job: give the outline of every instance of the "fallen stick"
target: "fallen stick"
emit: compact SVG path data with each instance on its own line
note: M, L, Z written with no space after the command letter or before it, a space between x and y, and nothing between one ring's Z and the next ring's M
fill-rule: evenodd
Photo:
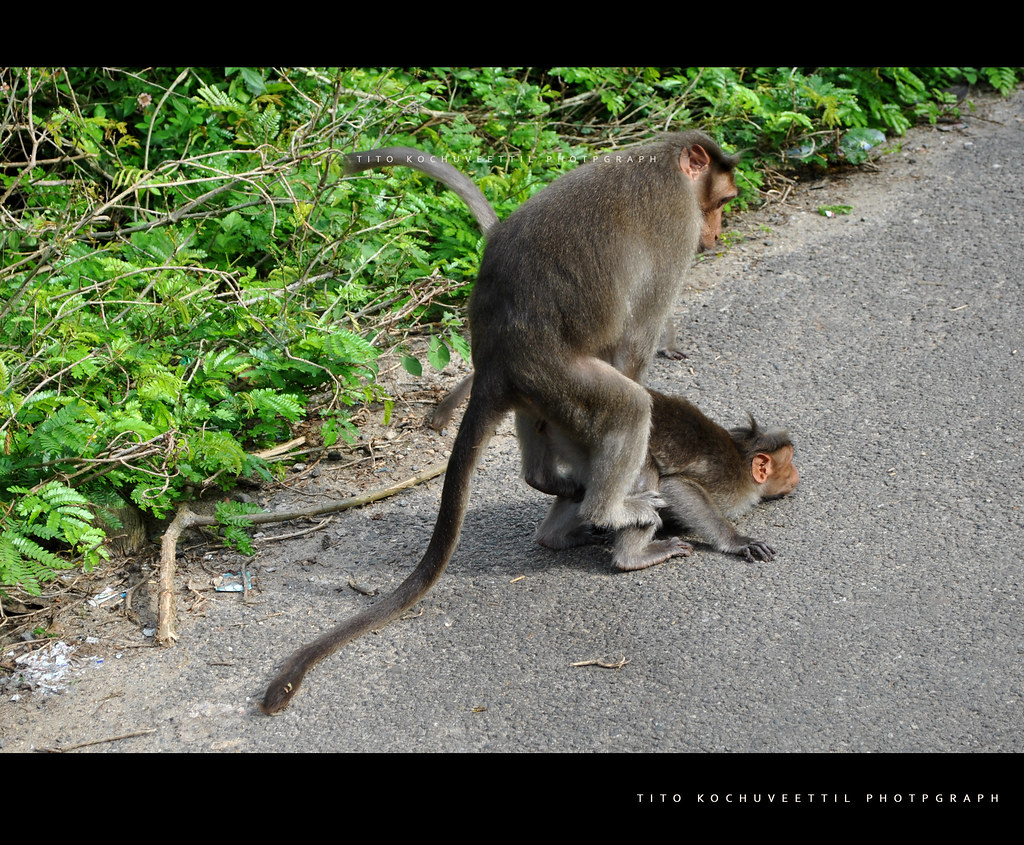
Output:
M156 729L152 728L150 729L144 729L114 736L82 742L62 748L54 747L44 747L36 750L54 753L61 753L93 745L154 733Z
M188 507L188 503L182 503L178 508L175 516L165 532L161 542L159 587L158 592L158 622L155 640L159 645L171 645L178 638L175 630L176 606L173 581L177 542L183 531L193 527L215 525L217 521L216 517L197 514ZM389 497L443 473L448 466L446 460L430 466L405 480L383 488L320 507L283 513L264 513L254 514L249 517L252 524L265 524L321 516L360 506Z

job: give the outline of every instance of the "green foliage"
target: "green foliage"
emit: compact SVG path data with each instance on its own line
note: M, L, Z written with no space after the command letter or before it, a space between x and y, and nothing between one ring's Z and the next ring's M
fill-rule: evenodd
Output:
M1021 68L228 68L0 68L0 246L0 583L34 588L74 560L90 566L102 555L102 533L85 514L127 500L159 516L202 489L230 485L237 476L270 476L253 451L281 439L308 413L310 396L328 391L331 400L315 409L327 445L356 436L346 410L356 403L383 400L386 421L392 407L375 382L379 354L409 347L408 332L426 332L428 364L445 367L452 352L469 359L457 309L471 290L484 241L461 200L422 173L400 168L342 179L339 152L404 144L442 153L477 182L502 218L553 179L599 150L634 144L658 130L699 124L729 148L747 151L737 177L742 192L733 209L756 201L776 170L862 162L917 120L939 121L955 114L951 85L985 83L1007 93L1019 82ZM406 354L406 368L420 373L421 362Z
M29 594L40 595L42 583L55 577L58 572L80 564L87 570L109 555L102 545L107 535L94 524L88 498L79 492L57 481L51 481L31 489L13 486L5 492L16 497L12 504L6 505L0 517L0 585L20 584ZM68 549L73 557L60 556L51 547Z
M1020 68L1006 67L991 67L980 69L981 73L989 84L1005 96L1008 96L1020 81Z
M229 500L216 503L215 516L222 530L225 544L249 556L255 553L251 538L248 532L252 525L251 515L262 511L257 505Z
M336 444L340 438L350 445L355 443L358 437L358 430L345 415L332 411L322 411L323 422L321 426L321 434L325 447L330 447ZM391 400L385 400L385 417L390 418L391 408L393 404Z

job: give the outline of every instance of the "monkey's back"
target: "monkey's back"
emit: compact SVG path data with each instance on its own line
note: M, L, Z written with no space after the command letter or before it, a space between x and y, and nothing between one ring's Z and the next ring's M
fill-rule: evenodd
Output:
M490 231L479 275L470 304L470 325L487 325L489 337L473 336L475 365L485 367L489 354L508 354L510 347L527 355L548 353L566 347L620 365L622 355L648 360L653 353L663 320L698 247L702 217L692 186L676 165L681 147L690 134L683 133L656 144L602 157L560 177Z
M665 395L652 390L652 432L650 440L650 451L656 462L661 476L682 476L697 482L708 492L719 507L728 514L738 514L755 502L757 498L749 483L749 469L739 448L729 431L708 417L690 401L682 397Z

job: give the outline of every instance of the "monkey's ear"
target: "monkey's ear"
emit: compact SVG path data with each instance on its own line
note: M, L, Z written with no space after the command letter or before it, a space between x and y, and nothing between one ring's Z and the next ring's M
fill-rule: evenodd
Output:
M767 453L759 452L752 459L751 471L754 479L757 484L764 484L771 474L773 461L772 456Z
M691 179L695 181L700 178L710 165L711 161L710 156L704 148L696 144L688 149L684 148L680 155L679 164L680 170Z

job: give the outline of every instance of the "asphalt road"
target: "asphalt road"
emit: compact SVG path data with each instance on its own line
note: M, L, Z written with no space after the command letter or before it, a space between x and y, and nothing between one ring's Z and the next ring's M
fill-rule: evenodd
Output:
M1024 629L1021 618L1022 463L1024 200L1024 99L1019 94L946 131L918 129L871 170L804 187L747 226L757 236L698 268L678 308L686 362L656 361L650 380L660 390L685 394L726 425L741 422L749 409L764 423L786 425L797 445L801 487L786 500L763 504L740 521L742 531L766 540L780 552L772 563L750 563L700 547L694 556L634 574L615 573L600 548L551 553L530 540L548 502L518 479L518 451L508 428L493 440L479 472L460 545L446 574L413 617L353 644L315 670L288 711L269 719L255 708L266 683L296 638L302 641L370 601L343 586L348 577L386 591L405 576L424 550L437 508L439 481L339 518L325 536L299 537L260 559L262 594L248 607L230 597L208 602L205 618L190 619L176 648L124 655L50 703L0 703L7 751L149 726L156 732L94 750L627 752L1024 752ZM612 794L673 791L668 774L652 785L631 766L623 782L600 781ZM63 707L68 711L60 734L43 735L40 720ZM851 205L851 214L824 218L815 209L830 204ZM572 665L593 660L624 663L619 669Z

